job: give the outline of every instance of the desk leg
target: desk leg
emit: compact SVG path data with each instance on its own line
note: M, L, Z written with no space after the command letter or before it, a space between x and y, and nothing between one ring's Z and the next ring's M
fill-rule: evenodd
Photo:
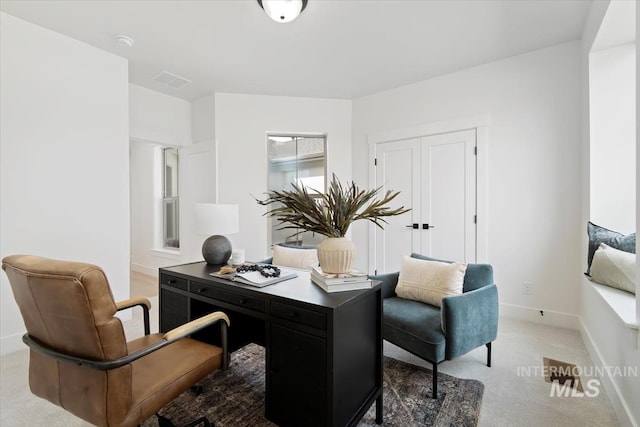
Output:
M376 401L376 418L375 422L379 425L383 423L383 396L382 391Z

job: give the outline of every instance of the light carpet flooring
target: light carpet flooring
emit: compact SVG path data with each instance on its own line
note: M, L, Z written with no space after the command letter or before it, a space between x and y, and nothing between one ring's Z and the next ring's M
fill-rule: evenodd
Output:
M493 344L492 368L486 367L486 350L483 346L453 361L448 361L439 365L440 372L462 378L471 378L483 381L485 389L478 426L617 426L618 422L603 388L597 397L550 397L550 384L546 383L541 371L544 357L565 361L585 368L593 366L578 331L533 324L506 318L500 318L498 338ZM28 351L24 350L0 357L0 425L4 427L17 426L39 426L66 427L87 426L88 424L57 407L31 394L28 385ZM131 296L147 296L153 305L151 316L151 332L158 332L158 313L157 280L134 272L131 278ZM385 341L384 349L385 355L430 368L430 365ZM143 334L141 309L134 310L132 320L123 322L128 340ZM531 375L526 375L527 367Z

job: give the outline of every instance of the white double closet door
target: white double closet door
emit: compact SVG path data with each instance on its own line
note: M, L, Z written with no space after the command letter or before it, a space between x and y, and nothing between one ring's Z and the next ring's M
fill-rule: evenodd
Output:
M382 231L376 227L375 270L379 273L399 271L402 256L415 252L437 258L457 261L476 262L476 129L461 131L376 144L376 187L383 185L383 190L401 191L393 203L394 207L402 205L412 210L408 213L387 219L388 223Z

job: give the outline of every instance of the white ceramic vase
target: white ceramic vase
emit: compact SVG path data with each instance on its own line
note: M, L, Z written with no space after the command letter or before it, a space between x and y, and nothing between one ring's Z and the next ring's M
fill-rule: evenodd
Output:
M332 273L336 274L343 273L347 273L351 271L353 262L355 258L356 249L354 244L350 239L343 237L328 237L317 246L317 253L320 266L325 273Z

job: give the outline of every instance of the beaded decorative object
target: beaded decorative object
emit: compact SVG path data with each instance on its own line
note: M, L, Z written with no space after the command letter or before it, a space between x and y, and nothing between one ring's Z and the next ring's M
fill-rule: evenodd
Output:
M270 265L265 265L255 264L253 265L244 265L237 267L236 271L239 273L254 271L258 272L263 276L269 278L279 277L282 271L278 267Z

